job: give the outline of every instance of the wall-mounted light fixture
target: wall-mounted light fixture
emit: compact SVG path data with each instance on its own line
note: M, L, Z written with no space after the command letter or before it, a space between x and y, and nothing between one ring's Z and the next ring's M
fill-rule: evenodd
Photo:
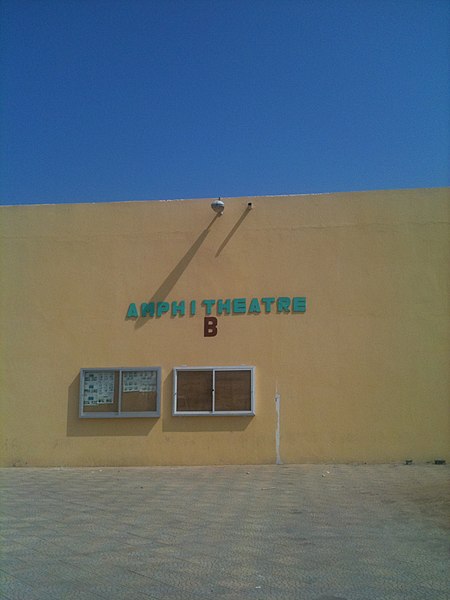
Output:
M213 201L211 204L211 208L220 216L222 215L224 210L225 206L223 201L221 201L220 196L218 199Z

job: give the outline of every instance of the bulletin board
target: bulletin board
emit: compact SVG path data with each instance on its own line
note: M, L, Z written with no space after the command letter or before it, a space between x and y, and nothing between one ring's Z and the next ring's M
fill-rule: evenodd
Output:
M160 367L124 367L121 368L80 369L80 403L79 414L80 418L106 418L129 417L160 417L160 403L161 371Z
M177 416L212 416L216 415L249 416L254 416L254 375L255 367L241 365L240 366L196 367L174 367L174 386L172 415Z

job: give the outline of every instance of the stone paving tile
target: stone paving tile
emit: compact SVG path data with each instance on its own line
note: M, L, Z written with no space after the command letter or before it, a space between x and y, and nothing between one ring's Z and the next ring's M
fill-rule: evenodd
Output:
M106 572L99 572L90 576L88 580L90 591L108 598L148 598L160 598L160 594L161 586L150 578L137 574L129 570L117 567L113 570L106 569ZM165 597L170 598L170 596Z
M105 577L103 574L95 579L91 579L91 591L109 598L151 598L157 600L176 598L191 598L189 590L193 587L189 580L182 581L182 585L175 585L168 583L162 579L155 578L151 572L145 575L141 573L137 573L128 569L117 567ZM195 597L203 598L203 592L199 589L198 580L195 586Z
M28 599L35 600L39 600L41 597L35 589L29 585L25 584L18 579L1 571L0 572L0 597L10 600L23 600Z
M235 599L370 600L445 600L449 588L448 533L448 468L431 465L286 465L178 468L22 469L1 470L0 535L3 560L0 565L0 598L114 599Z
M59 582L43 584L39 584L33 587L33 592L37 594L36 598L46 598L58 600L64 599L65 600L99 600L99 598L107 598L107 595L100 596L90 589L92 586L80 586L78 582L68 581Z

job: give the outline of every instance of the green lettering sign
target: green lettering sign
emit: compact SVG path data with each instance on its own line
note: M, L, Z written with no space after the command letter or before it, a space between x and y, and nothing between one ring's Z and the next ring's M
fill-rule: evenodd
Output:
M137 318L138 316L138 312L135 303L131 303L129 306L126 316L126 318Z

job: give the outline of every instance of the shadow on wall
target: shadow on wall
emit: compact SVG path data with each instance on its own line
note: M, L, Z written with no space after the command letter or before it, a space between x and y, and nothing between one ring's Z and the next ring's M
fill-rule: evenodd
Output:
M235 224L222 243L218 249L215 255L217 257L220 255L223 250L235 233L249 213L251 209L247 208L236 223Z
M154 293L148 302L161 302L165 300L175 285L194 257L206 238L213 224L220 215L216 214L209 224L201 233L193 244L169 274L160 286ZM135 323L135 328L139 328L149 321L149 319L137 319Z
M187 268L206 238L213 224L220 215L216 214L208 225L201 233L192 245L165 279L149 300L150 303L164 302L184 272ZM219 256L251 210L247 207L243 213L227 235L216 252L215 257ZM143 319L137 318L134 327L137 329L150 322L150 319Z
M254 416L172 416L173 387L173 375L171 372L164 380L162 384L162 403L161 407L162 425L163 432L222 432L243 431L249 426Z
M91 419L79 418L79 399L80 377L78 373L68 389L67 424L67 437L83 437L90 436L94 437L107 436L147 436L157 422L158 418L97 418Z
M246 429L254 417L250 416L210 416L172 416L173 380L172 372L164 380L162 386L161 409L161 418L95 418L91 419L79 418L79 395L80 377L78 373L68 389L67 424L67 437L131 436L148 436L158 420L162 418L162 428L164 432L221 432L242 431Z

